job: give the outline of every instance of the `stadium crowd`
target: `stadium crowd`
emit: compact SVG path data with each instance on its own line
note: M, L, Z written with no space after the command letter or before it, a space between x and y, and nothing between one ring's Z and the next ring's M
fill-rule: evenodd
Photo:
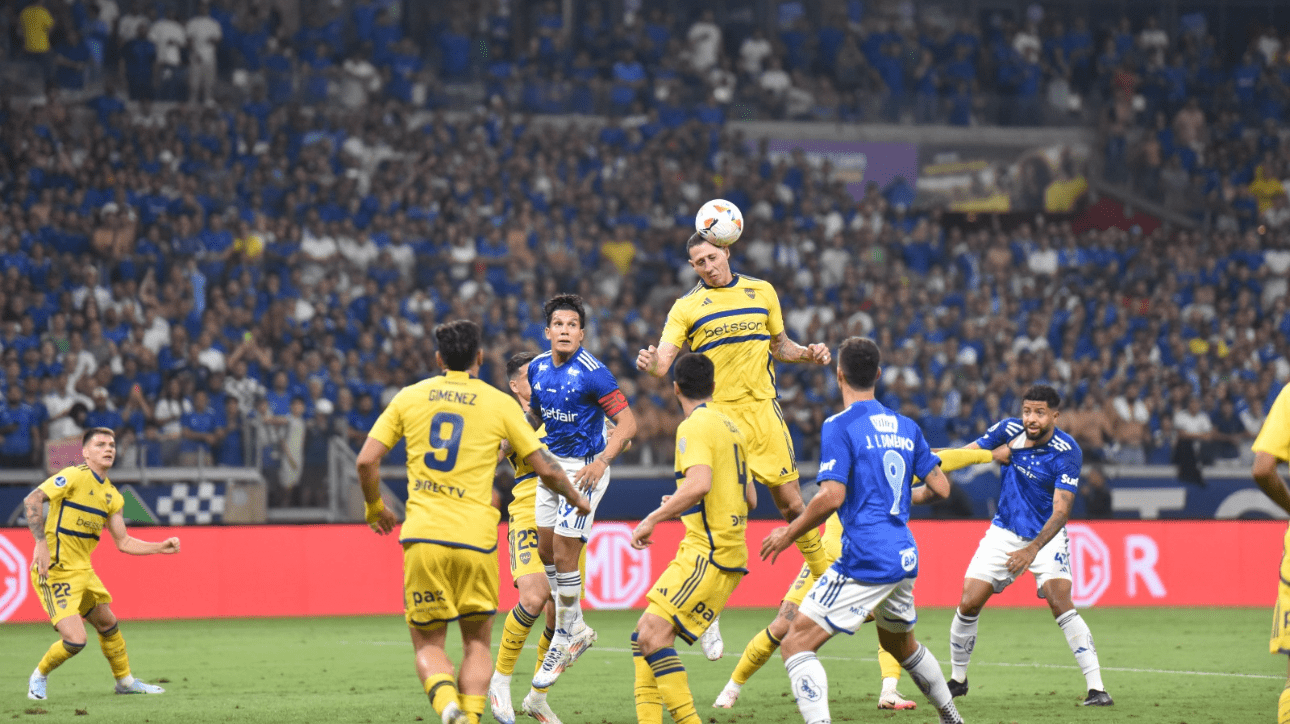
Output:
M120 431L121 464L259 464L277 484L276 504L320 502L328 441L339 435L357 449L382 407L401 386L433 372L432 326L467 316L484 325L488 358L480 377L500 385L507 354L545 347L541 302L560 291L581 293L591 309L585 345L615 373L632 402L640 432L625 460L657 464L669 459L678 413L668 386L634 371L635 351L657 339L671 302L695 283L683 251L695 210L707 198L726 197L743 209L748 225L732 266L776 284L791 337L834 345L850 334L873 335L890 355L879 393L884 402L920 421L933 447L970 439L994 421L1015 414L1023 387L1044 380L1068 397L1061 420L1093 461L1175 463L1199 483L1201 463L1240 458L1290 368L1290 307L1287 302L1290 228L1229 227L1210 233L1073 232L1064 224L969 232L943 223L938 213L910 210L908 185L874 188L856 201L828 164L815 166L800 154L773 160L763 146L727 129L708 95L678 96L679 115L659 108L604 123L555 124L511 109L533 109L525 94L496 93L488 107L461 116L426 110L413 101L455 76L444 30L431 66L380 5L363 3L330 43L315 18L293 35L254 9L235 16L201 2L187 21L119 13L115 28L136 17L133 42L147 44L159 24L170 21L193 41L170 72L160 60L131 69L129 42L103 51L103 82L68 86L72 69L91 79L96 56L77 67L53 49L51 90L30 106L6 97L0 116L0 388L0 466L38 465L43 444L100 424ZM779 388L801 460L816 456L816 431L840 398L829 370L780 365ZM247 75L243 99L202 97L204 41ZM559 78L564 70L535 62L516 71L519 78ZM644 48L694 46L694 28ZM120 58L129 105L107 57ZM685 53L668 51L649 62L677 63ZM637 109L652 75L625 106ZM607 46L626 53L645 51L617 40Z

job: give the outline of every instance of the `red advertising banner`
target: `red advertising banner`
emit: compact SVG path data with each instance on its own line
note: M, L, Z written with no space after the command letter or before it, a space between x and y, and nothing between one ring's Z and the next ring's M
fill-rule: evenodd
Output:
M108 538L95 555L95 568L114 597L113 608L124 619L390 614L402 611L401 552L395 536L380 537L361 525L151 528L139 532L147 540L179 535L183 552L175 556L132 557L118 552ZM1078 606L1272 606L1286 523L1267 521L1126 521L1069 524L1075 599ZM636 552L629 544L632 523L597 523L588 547L586 605L601 609L642 608L650 585L671 560L684 531L676 521L658 526L651 549ZM920 549L920 573L915 596L921 606L955 606L961 592L963 572L988 524L984 521L917 521L912 524ZM28 572L32 550L30 534L22 529L0 529L0 621L47 621L31 587ZM731 606L775 606L800 568L800 555L790 549L775 566L755 559L731 601ZM1041 606L1028 574L991 602L992 606ZM502 550L501 610L509 610L517 600ZM753 552L776 523L756 520L749 527L749 544ZM504 549L507 534L503 525L498 536Z

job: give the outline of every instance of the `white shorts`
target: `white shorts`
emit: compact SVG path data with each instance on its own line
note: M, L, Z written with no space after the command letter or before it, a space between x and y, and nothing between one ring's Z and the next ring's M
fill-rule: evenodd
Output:
M981 540L965 574L965 578L977 579L992 584L995 593L1000 593L1018 577L1007 570L1007 560L1010 553L1029 545L1031 540L992 524ZM1028 569L1035 577L1038 597L1044 598L1043 586L1047 581L1057 579L1071 580L1068 534L1064 528L1038 552Z
M575 507L566 501L560 494L539 482L536 492L535 513L537 528L553 528L555 535L570 538L580 538L585 543L588 539L594 520L596 510L608 487L612 469L608 467L590 495L591 512L585 516L577 516ZM571 481L576 473L587 464L582 458L555 457Z
M828 632L854 634L872 615L878 627L894 632L907 632L913 629L917 619L913 593L915 578L908 578L893 583L869 584L847 577L832 567L819 577L798 610Z

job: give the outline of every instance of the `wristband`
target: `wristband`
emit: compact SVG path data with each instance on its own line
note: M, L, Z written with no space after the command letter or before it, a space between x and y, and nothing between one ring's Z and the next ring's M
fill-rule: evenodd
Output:
M378 498L375 502L365 502L365 519L368 524L372 524L376 523L380 514L386 510L382 499Z

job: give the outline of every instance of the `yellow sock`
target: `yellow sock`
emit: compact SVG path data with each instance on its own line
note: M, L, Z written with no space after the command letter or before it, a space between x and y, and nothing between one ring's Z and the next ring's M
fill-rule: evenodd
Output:
M508 677L513 674L517 659L535 622L536 616L530 614L518 603L506 617L495 667L497 672Z
M46 676L56 668L84 649L84 644L76 645L60 640L51 645L38 664L38 669L42 675Z
M663 699L659 691L651 668L641 653L637 642L638 634L634 632L631 637L635 676L634 697L638 724L662 724Z
M479 724L482 720L484 710L487 699L487 695L472 695L458 694L459 707L468 715L472 724Z
M732 675L732 680L737 684L742 685L763 666L767 663L779 646L781 642L773 636L767 628L755 635L747 645Z
M1290 687L1286 687L1281 693L1278 704L1278 716L1277 720L1278 724L1290 724Z
M688 675L674 648L666 647L644 657L652 671L658 690L662 696L662 700L676 724L699 724L700 720L696 711L692 694L688 686Z
M552 641L554 634L554 629L550 628L545 628L539 642L537 657L535 664L534 672L535 676L541 668L543 661ZM535 691L542 693L548 692L550 687L546 687L541 689L532 689Z
M423 684L433 709L441 717L448 706L459 702L459 694L452 674L443 673L430 675Z
M896 658L880 646L878 653L878 661L883 679L900 679L902 668Z
M99 634L102 652L109 662L114 677L119 680L130 675L130 669L125 642L118 627L114 625L108 632Z
M941 461L941 468L943 472L951 472L971 465L989 463L992 459L992 454L990 450L961 449L947 449L936 453Z
M813 576L817 578L827 570L831 563L827 556L821 541L821 536L818 529L811 529L804 534L796 541L796 545L801 552Z

